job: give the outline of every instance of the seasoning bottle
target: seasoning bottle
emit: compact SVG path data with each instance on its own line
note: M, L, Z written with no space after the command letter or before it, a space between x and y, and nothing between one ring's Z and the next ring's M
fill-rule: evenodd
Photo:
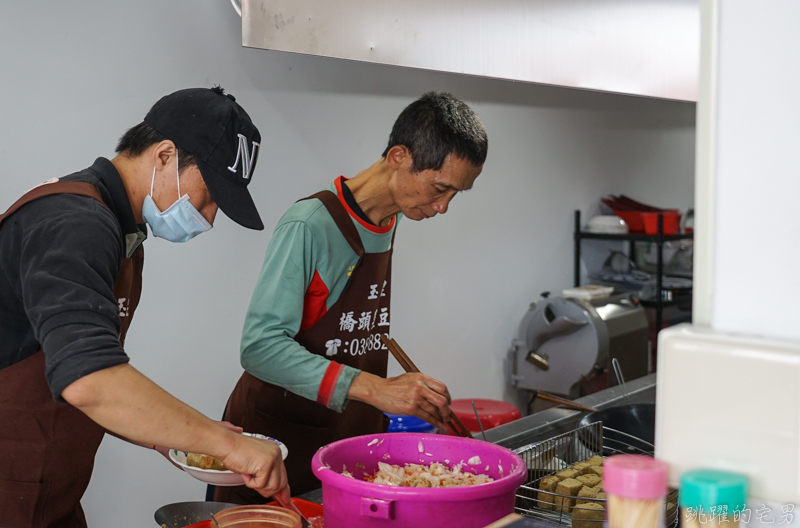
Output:
M679 495L678 499L681 511L681 520L683 528L738 528L741 513L745 508L748 481L746 477L739 474L714 470L694 470L686 473L681 476Z
M606 494L607 520L609 528L663 528L666 507L667 483L667 467L664 462L642 455L614 455L604 461L603 487Z

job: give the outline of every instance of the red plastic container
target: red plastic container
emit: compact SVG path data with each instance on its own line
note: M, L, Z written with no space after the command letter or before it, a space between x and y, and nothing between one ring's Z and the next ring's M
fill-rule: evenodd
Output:
M520 412L515 405L503 401L487 399L457 399L452 401L451 410L462 422L473 435L479 438L481 429L472 406L473 400L484 430L488 430L516 420L522 417ZM439 432L456 436L446 425L443 431L441 427Z
M614 214L624 220L628 226L629 232L644 232L645 230L643 216L644 213L637 211L627 211L614 209Z
M673 235L678 233L680 222L681 213L676 210L667 210L661 213L651 212L640 213L643 219L645 233L649 235L654 235L658 234L658 214L663 215L662 234L667 235Z
M629 232L643 232L649 235L657 234L658 213L664 215L663 234L671 235L679 232L680 211L673 209L662 209L635 201L623 195L613 196L601 198L601 202L613 210L614 214L624 220L628 225Z
M308 519L312 517L317 517L323 515L323 506L319 504L309 501L302 499L296 498L292 498L292 502L296 505L305 518Z
M292 502L295 504L306 519L323 515L323 506L310 501L298 498L292 498ZM206 520L191 525L185 528L213 528L210 520ZM273 501L270 505L277 505Z

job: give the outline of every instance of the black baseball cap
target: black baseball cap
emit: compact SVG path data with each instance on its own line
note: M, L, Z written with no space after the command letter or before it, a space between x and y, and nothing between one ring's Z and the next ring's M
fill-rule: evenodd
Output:
M193 155L211 196L221 210L233 221L249 229L263 230L264 226L247 187L250 181L257 161L261 138L259 132L245 111L230 94L225 94L221 87L184 89L165 96L156 102L145 117L144 122L180 147Z

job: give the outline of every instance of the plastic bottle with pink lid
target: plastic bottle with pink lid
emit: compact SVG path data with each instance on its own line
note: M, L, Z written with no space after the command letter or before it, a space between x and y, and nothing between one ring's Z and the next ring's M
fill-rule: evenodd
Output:
M668 490L667 483L667 465L661 461L644 455L617 455L607 458L604 463L603 487L607 497L607 522L609 528L660 528L664 526L665 510L665 501Z

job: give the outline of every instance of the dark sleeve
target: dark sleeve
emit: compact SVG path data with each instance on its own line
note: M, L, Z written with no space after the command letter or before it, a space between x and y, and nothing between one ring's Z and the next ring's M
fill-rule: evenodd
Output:
M36 338L42 346L46 359L45 375L54 398L62 403L61 392L74 381L93 372L127 362L128 358L118 340L120 322L118 308L113 291L122 258L121 237L117 222L111 211L95 199L76 195L55 195L37 200L24 207L23 234L20 255L20 279L22 300Z

